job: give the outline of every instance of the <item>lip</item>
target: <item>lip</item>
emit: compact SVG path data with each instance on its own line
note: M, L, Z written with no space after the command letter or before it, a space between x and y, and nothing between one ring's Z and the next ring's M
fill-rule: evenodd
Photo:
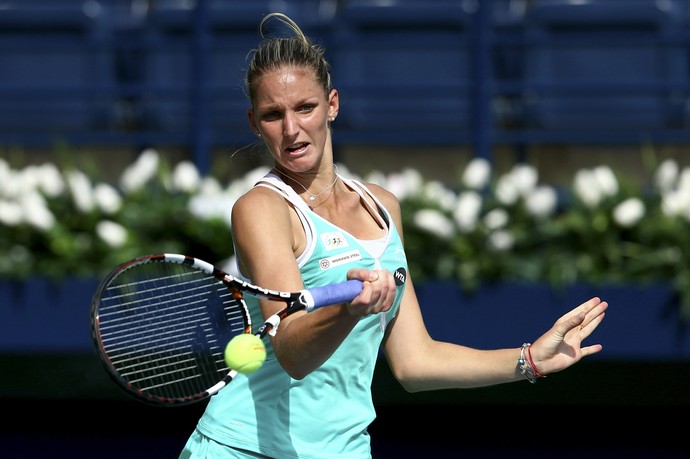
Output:
M305 152L309 145L309 143L305 142L297 142L299 143L294 143L287 147L285 147L284 151L288 154L293 155L297 155L301 154Z

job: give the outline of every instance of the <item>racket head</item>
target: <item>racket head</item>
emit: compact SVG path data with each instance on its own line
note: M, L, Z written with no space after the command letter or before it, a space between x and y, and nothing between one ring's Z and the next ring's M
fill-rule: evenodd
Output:
M227 368L224 359L224 347L236 334L251 333L251 318L241 292L225 279L227 274L207 263L194 258L175 254L153 254L131 260L117 267L102 280L93 296L91 307L91 334L97 354L112 379L129 394L146 403L162 406L178 406L193 403L210 397L231 380L237 373Z

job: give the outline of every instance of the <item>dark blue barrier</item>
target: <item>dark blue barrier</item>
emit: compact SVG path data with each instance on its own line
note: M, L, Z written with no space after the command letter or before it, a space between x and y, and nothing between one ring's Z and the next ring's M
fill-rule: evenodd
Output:
M90 335L89 313L91 298L97 287L98 279L67 279L58 283L47 279L36 278L24 282L0 280L0 350L5 353L22 352L30 353L91 352L93 348Z
M593 296L598 296L611 303L605 320L587 342L604 344L604 352L593 358L610 359L643 359L690 360L690 332L678 315L676 299L669 285L636 286L632 285L594 287L590 286L575 286L558 293L546 285L524 285L502 284L484 287L475 294L464 293L455 283L431 281L417 285L417 292L428 329L434 338L482 348L517 347L526 341L534 340L549 328L561 315ZM27 352L93 352L89 328L89 311L91 298L98 284L96 280L70 279L58 284L44 279L34 279L24 282L0 281L0 353Z
M610 304L603 323L587 341L592 344L601 343L605 350L594 359L690 359L690 326L679 317L677 298L670 285L656 284L645 286L636 285L602 286L575 285L558 292L547 285L517 284L506 283L483 287L474 294L463 293L456 284L447 282L429 282L418 286L418 296L428 328L434 338L456 342L480 348L514 347L535 339L551 327L556 320L571 309L596 295Z

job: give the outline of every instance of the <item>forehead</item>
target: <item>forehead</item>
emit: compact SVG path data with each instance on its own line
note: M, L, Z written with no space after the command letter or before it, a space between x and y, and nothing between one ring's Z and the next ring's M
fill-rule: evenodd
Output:
M258 80L256 85L257 95L260 99L262 95L293 93L298 90L304 97L312 97L314 92L323 93L321 86L312 70L308 67L284 65L264 72Z

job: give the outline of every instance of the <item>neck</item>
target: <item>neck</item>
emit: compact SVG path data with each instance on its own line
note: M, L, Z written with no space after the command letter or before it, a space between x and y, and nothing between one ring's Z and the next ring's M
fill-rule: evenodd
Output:
M337 183L338 177L338 169L336 164L333 165L334 173L334 178L333 182L323 189L318 192L314 194L309 189L296 179L289 175L283 172L275 166L274 169L277 173L295 183L301 187L308 195L308 201L313 203L313 202L317 201L319 197L328 191L333 189Z

